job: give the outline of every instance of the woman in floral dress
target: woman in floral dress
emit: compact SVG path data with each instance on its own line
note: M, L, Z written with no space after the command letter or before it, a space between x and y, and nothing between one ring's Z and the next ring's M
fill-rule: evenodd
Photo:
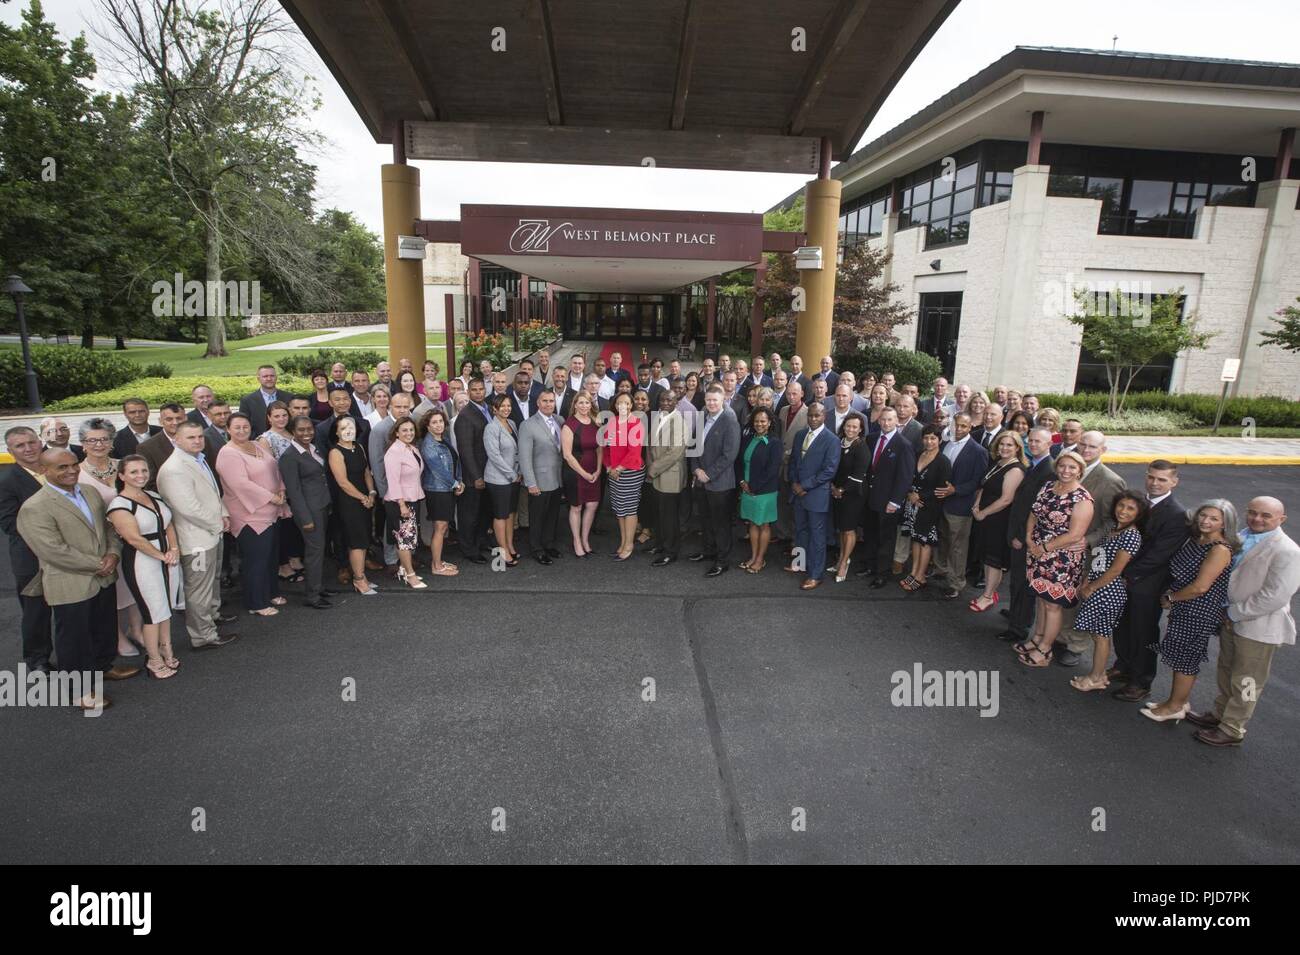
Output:
M1061 452L1055 463L1056 479L1046 483L1037 496L1025 529L1025 540L1028 551L1026 570L1029 585L1037 596L1036 628L1032 639L1015 645L1022 664L1036 668L1048 666L1052 659L1052 646L1062 626L1062 610L1078 603L1078 587L1082 579L1086 552L1085 540L1094 507L1092 496L1080 484L1085 466L1083 459L1076 452Z

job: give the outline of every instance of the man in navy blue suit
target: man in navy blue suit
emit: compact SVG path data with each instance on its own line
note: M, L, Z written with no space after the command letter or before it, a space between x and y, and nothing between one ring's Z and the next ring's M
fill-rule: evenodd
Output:
M802 590L812 590L821 585L826 565L826 540L830 500L830 483L838 469L840 454L839 439L825 426L825 412L821 405L808 406L807 419L808 425L795 436L788 465L794 517L796 546L804 549L806 578L801 585ZM785 568L790 572L798 572L799 568L793 564Z
M897 411L887 406L880 414L878 423L881 430L872 451L871 478L864 518L866 566L856 574L860 577L871 577L871 588L882 588L888 581L902 507L910 488L916 469L916 454L911 444L904 439L898 428Z
M940 545L933 572L946 579L946 586L942 594L945 599L957 599L966 585L967 560L972 524L971 512L981 480L989 467L988 454L971 435L972 422L970 416L963 412L953 416L953 439L945 443L941 451L952 464L949 482L934 492L942 502L942 517L939 523Z

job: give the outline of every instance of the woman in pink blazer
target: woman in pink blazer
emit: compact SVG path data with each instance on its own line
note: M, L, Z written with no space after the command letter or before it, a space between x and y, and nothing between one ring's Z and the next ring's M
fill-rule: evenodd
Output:
M420 474L425 464L416 446L416 425L410 417L402 417L395 422L389 434L384 460L387 489L385 499L388 527L392 528L397 545L400 566L398 576L414 589L424 589L427 585L414 571L412 555L419 543L418 504L424 497Z
M252 425L247 415L237 412L232 414L228 425L229 441L219 451L216 458L216 470L222 484L223 496L230 519L230 532L239 545L242 566L240 576L245 607L252 614L264 617L278 615L278 607L288 602L278 593L278 520L289 514L283 482L274 455L252 439Z

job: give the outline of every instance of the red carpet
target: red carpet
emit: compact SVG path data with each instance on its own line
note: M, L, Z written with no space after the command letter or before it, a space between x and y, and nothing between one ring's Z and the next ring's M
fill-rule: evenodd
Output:
M635 369L640 361L641 347L625 341L606 341L603 345L600 356L609 368L611 352L618 351L622 354L622 368L632 370L635 375Z

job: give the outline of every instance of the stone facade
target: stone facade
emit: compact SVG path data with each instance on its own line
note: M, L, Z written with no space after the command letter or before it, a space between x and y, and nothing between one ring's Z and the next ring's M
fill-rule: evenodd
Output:
M250 320L250 330L257 335L286 331L294 331L387 324L387 313L383 311L371 312L294 313L259 315L253 316Z

